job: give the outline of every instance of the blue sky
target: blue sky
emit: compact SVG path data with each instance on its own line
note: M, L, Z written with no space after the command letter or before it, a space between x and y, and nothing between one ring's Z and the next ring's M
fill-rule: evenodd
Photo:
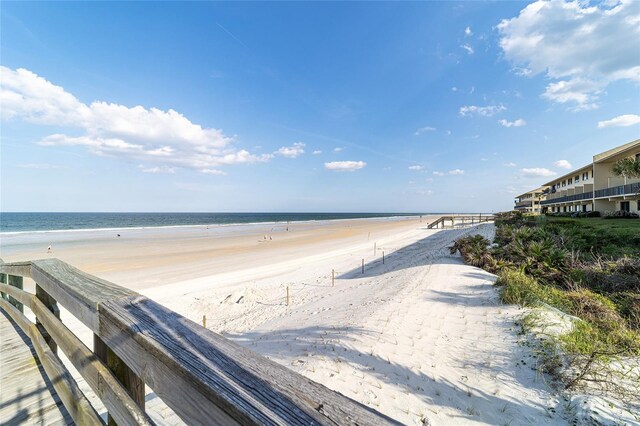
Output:
M296 211L491 212L512 208L513 197L591 160L592 155L640 137L640 2L550 2L207 3L5 2L1 4L2 125L1 136L1 210L6 211Z

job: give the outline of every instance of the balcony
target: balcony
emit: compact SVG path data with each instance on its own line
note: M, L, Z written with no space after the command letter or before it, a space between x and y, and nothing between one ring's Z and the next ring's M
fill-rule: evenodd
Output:
M640 193L640 182L635 182L637 183L633 183L597 190L595 192L595 198L603 198L620 196L631 195L635 195Z
M584 200L591 200L593 197L593 192L589 191L590 192L586 192L578 194L570 195L549 200L543 200L540 204L544 206L545 205L572 202Z
M519 209L528 208L532 207L532 202L530 201L523 201L521 202L517 202L515 205L515 209Z

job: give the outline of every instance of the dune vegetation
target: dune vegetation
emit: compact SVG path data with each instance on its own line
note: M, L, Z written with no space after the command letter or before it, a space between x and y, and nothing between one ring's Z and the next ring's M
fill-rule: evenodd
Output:
M501 296L504 303L533 307L554 308L571 317L572 324L569 330L546 338L544 343L547 359L540 363L568 388L597 383L609 389L623 391L629 387L619 385L615 374L626 361L640 357L640 220L606 220L599 218L565 218L524 216L516 211L497 215L495 239L493 243L478 235L458 239L450 249L452 253L459 252L466 263L479 267L496 274ZM539 328L542 320L533 310L522 321L523 327L529 330ZM632 369L623 373L626 381L639 372ZM612 370L605 367L613 365L618 366Z

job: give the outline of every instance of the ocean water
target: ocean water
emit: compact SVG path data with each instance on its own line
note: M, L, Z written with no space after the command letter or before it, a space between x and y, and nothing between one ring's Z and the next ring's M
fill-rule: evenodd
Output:
M218 225L276 222L319 221L329 220L409 216L421 215L426 213L60 213L0 212L0 233L93 229L134 228L203 225Z

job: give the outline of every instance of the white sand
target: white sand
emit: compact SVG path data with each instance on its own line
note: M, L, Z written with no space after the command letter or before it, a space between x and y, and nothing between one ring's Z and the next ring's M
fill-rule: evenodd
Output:
M374 258L372 241L354 244L320 255L304 257L273 265L178 283L142 292L199 323L206 314L208 327L308 377L406 424L565 424L554 411L560 412L559 401L533 369L535 362L528 347L519 345L514 323L519 314L518 309L498 304L493 275L464 264L445 249L453 239L467 232L492 233L493 225L483 225L477 228L439 231L416 228L379 240L376 247L385 249L385 265L381 261L381 249ZM331 287L331 269L336 269L335 287ZM291 292L290 307L285 302L287 285ZM361 258L365 258L365 274L360 273Z
M453 230L429 230L415 220L393 225L376 227L367 223L348 225L358 231L330 233L331 227L318 227L304 231L287 243L264 243L249 249L227 254L218 274L201 257L195 254L199 267L192 274L183 266L176 272L167 267L154 276L154 285L130 285L143 273L133 267L116 282L136 289L199 323L206 314L208 327L308 377L406 424L535 424L562 424L562 405L537 373L529 348L520 344L514 323L519 314L519 309L498 304L493 275L464 264L446 249L453 239L469 232L491 234L493 225ZM148 405L155 420L172 424L177 419L151 398ZM98 245L101 252L111 255L115 262L117 249ZM149 264L143 272L153 269L153 262L141 255L135 259ZM197 242L183 240L180 248L193 247ZM109 279L110 273L100 273L90 268L81 268ZM290 307L285 304L286 286L290 291ZM331 269L336 271L335 287L331 286ZM255 256L261 254L260 259L247 262L247 255ZM365 258L365 274L361 273L360 264ZM90 334L84 332L83 338L90 342ZM95 269L104 268L93 260ZM385 254L385 265L381 260L382 250ZM11 253L15 257L21 255L18 250ZM163 281L163 273L172 278Z

